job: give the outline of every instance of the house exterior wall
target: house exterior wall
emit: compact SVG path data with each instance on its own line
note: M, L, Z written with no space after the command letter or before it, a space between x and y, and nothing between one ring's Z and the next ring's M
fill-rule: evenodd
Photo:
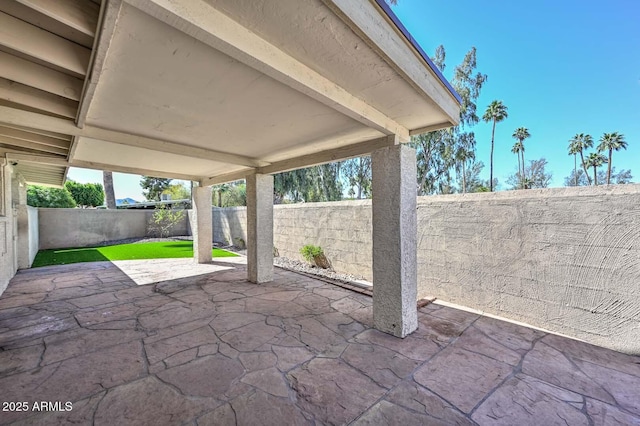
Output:
M6 163L6 160L0 158L0 294L5 290L10 280L14 275L17 269L17 251L14 239L15 232L17 227L16 222L12 199L12 180L14 173L11 166Z
M38 213L38 209L27 205L18 205L16 208L18 227L17 241L18 259L18 269L23 269L30 268L37 254L39 247Z

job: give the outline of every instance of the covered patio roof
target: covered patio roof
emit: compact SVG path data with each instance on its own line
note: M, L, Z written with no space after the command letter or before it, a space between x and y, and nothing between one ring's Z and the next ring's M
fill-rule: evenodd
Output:
M0 4L0 125L0 150L31 183L62 185L68 166L72 166L186 179L208 185L241 178L253 173L269 174L369 153L377 149L409 140L410 135L457 124L460 99L382 1L316 0L248 1L162 0L129 0L48 2L41 0L10 0Z

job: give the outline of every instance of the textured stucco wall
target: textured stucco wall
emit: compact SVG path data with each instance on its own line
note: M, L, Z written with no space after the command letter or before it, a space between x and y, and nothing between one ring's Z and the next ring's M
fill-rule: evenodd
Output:
M430 296L582 339L598 345L630 353L640 353L640 185L621 185L612 187L565 188L423 197L418 197L418 298ZM300 259L299 248L306 244L321 245L336 270L371 277L371 201L349 201L345 202L280 205L274 207L274 243L281 256ZM214 210L214 241L231 240L231 235L245 235L246 212L241 208Z
M565 188L431 197L422 200L418 207L419 238L419 297L432 295L444 300L524 322L621 351L640 354L640 184L593 188Z
M40 249L79 247L89 246L107 241L130 238L144 237L150 235L148 229L149 221L153 214L153 210L113 210L91 209L48 209L40 208L39 213L39 229ZM184 219L172 230L171 235L189 235L190 230L186 213Z
M243 240L241 244L246 245L247 237L247 214L246 207L241 207L221 208L213 207L213 240L218 243L225 244L233 244L240 245L239 239Z

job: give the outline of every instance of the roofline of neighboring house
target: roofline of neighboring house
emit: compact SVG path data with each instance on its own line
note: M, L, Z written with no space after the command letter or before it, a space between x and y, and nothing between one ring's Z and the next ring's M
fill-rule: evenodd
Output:
M460 96L451 85L438 68L417 42L395 14L385 0L374 0L377 4L385 13L407 40L424 60L439 79L460 104L462 100Z

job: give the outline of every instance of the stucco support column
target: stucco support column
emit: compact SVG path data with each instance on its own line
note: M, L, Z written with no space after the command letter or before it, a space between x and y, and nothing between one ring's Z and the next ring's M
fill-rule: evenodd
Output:
M192 205L192 230L193 238L194 258L197 263L210 263L212 260L212 242L213 238L212 225L212 188L209 186L198 186L193 188Z
M416 330L418 325L417 316L417 214L416 185L416 151L405 145L395 145L373 152L372 157L372 188L373 192L372 207L373 237L373 312L375 328L398 337L404 337Z
M247 211L247 255L248 277L249 281L256 283L268 282L273 280L273 181L273 175L255 174L246 177Z

